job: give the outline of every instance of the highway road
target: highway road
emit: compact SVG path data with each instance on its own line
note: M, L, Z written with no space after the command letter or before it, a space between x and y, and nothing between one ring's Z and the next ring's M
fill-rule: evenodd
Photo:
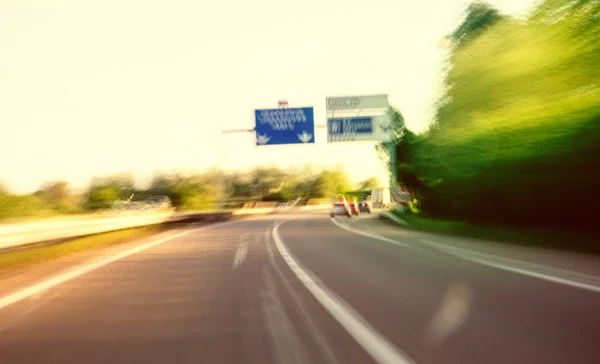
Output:
M111 248L76 262L61 263L51 274L49 268L20 272L18 277L0 277L0 363L258 363L327 363L462 363L599 363L600 355L600 261L593 257L501 245L409 231L371 217L329 219L326 212L305 212L266 216L170 231L143 241Z

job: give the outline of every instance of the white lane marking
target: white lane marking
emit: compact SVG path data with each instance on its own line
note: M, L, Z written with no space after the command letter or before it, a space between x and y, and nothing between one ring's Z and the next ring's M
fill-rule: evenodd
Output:
M337 226L341 228L357 234L365 236L390 243L400 246L408 248L412 248L410 245L391 239L372 234L366 232L353 229L344 224L338 222L335 218L331 218L332 223Z
M245 261L247 257L247 254L248 242L246 241L239 244L235 255L232 267L232 270L234 270L241 266Z
M267 252L270 262L278 276L281 283L293 299L298 311L303 319L305 324L314 340L314 341L318 346L323 358L330 364L340 364L330 346L329 342L316 325L304 305L301 298L292 287L276 262L270 239L270 232L268 228L265 232L265 242L267 245Z
M232 271L236 269L245 261L247 252L248 243L250 238L250 234L249 233L245 233L241 235L240 236L240 243L237 248L234 257L232 268Z
M505 258L476 252L454 247L450 247L446 245L423 239L422 241L440 250L457 257L473 262L492 267L553 282L596 292L600 292L600 284L587 283L538 272L529 269L519 268L510 265L492 261L492 259L499 260L510 261L511 264L518 263L522 265L536 266L543 269L549 269L551 268L538 265L512 260ZM412 247L404 243L391 239L353 229L339 222L332 218L332 222L339 227L355 233L391 243L405 247ZM581 277L583 279L591 281L598 281L600 278L573 272L562 272L568 275ZM551 269L558 271L555 267Z
M238 222L236 221L231 221L218 224L211 225L189 230L174 234L142 245L117 254L80 267L33 285L26 288L0 298L0 309L22 300L42 291L46 290L78 277L109 264L126 257L150 248L166 242L197 231L230 224Z
M423 242L437 249L462 259L495 268L544 280L591 291L596 292L600 292L600 285L576 281L572 279L563 278L548 274L537 272L529 269L519 268L511 265L526 265L537 267L540 269L551 269L557 271L561 271L566 274L577 276L591 281L600 280L596 277L590 276L574 272L569 272L550 267L546 267L536 264L519 261L512 259L477 252L445 245L428 240L422 239ZM512 264L510 265L501 263L501 259Z
M271 244L270 243L270 232L268 228L266 231L265 229L265 241L267 249L267 254L271 263L276 266L275 258L274 255Z
M274 225L272 232L273 239L280 254L284 260L297 277L321 304L346 330L367 353L378 363L395 363L399 364L414 363L411 359L385 337L374 328L355 310L340 297L331 291L311 272L307 269L301 266L288 250L278 232L278 228L285 221Z

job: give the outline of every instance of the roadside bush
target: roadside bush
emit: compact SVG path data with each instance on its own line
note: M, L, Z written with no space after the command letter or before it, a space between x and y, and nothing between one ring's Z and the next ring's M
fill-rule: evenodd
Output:
M476 31L465 41L456 41L450 55L445 94L438 104L435 122L427 133L410 139L403 154L398 153L400 178L417 196L426 215L437 218L468 221L474 223L569 229L596 229L594 211L600 203L600 195L596 192L600 182L600 87L598 83L598 65L600 61L600 24L597 20L600 2L581 0L577 1L554 0L542 2L527 22L503 17Z

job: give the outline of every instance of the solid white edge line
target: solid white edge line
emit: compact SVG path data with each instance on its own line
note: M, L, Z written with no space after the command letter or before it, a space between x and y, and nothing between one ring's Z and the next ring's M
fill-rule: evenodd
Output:
M12 304L20 301L39 292L52 288L61 284L126 257L163 243L197 231L237 222L231 221L218 224L210 225L177 233L136 247L106 258L75 268L72 270L15 292L2 297L0 297L0 310Z
M278 232L278 227L286 221L274 225L272 235L276 246L280 254L284 260L297 277L321 304L346 330L367 353L378 363L383 364L413 364L414 362L405 354L385 337L374 328L355 310L340 297L331 291L311 272L301 266L288 250Z
M335 218L331 218L331 222L335 225L341 228L354 233L372 238L390 243L407 248L412 248L410 245L391 239L376 235L353 229L343 224L338 222Z
M472 256L468 250L454 247L447 247L442 244L424 239L420 239L424 242L437 249L462 259L499 269L536 278L552 282L574 287L596 292L600 292L600 286L595 285L558 277L521 268L515 267L500 263L494 262L484 258ZM485 253L473 252L473 254L487 256L494 258L494 256ZM498 259L510 259L508 258L498 257Z
M420 240L437 249L465 260L495 268L544 280L569 286L596 292L600 292L600 286L558 277L521 268L514 267L500 263L494 262L490 260L471 256L468 250L459 248L446 246L442 244L427 240L422 239ZM336 221L335 218L331 218L332 223L339 227L357 234L392 243L400 246L409 247L413 247L395 240L364 232L355 230L343 224ZM489 256L491 255L472 251L473 254ZM507 258L497 257L500 259L509 259ZM465 253L455 252L457 251L462 251Z

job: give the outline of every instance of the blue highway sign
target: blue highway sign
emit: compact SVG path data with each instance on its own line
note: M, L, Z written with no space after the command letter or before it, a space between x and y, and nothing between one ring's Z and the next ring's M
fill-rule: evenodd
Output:
M363 140L368 140L373 134L373 117L347 117L345 118L328 118L328 142Z
M256 134L256 145L298 144L305 144L314 143L314 114L312 106L302 108L288 108L255 110Z

